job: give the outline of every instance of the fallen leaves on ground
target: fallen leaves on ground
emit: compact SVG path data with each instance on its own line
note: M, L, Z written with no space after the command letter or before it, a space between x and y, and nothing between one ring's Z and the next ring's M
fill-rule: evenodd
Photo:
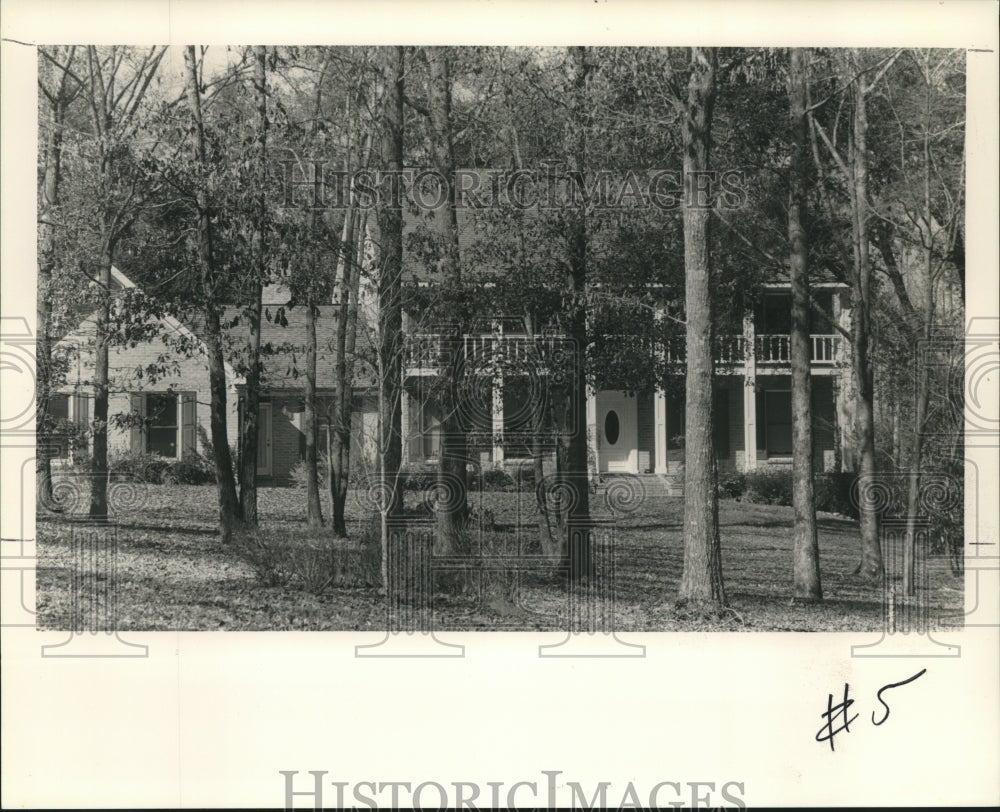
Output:
M615 579L607 596L605 621L619 631L877 631L883 628L883 591L852 576L859 548L857 523L837 516L820 514L819 527L824 603L812 606L791 601L791 508L723 501L720 506L724 580L730 607L712 618L676 607L683 557L681 498L648 499L638 512L615 520ZM131 514L117 517L117 566L115 586L118 630L280 630L314 631L386 629L388 604L377 588L333 586L318 594L291 587L264 587L234 547L222 544L216 532L217 496L211 486L149 486L142 502ZM568 586L564 573L543 567L520 575L512 606L483 594L434 594L429 623L437 630L559 631L568 628L571 607L586 599ZM44 629L70 629L73 619L74 532L83 516L45 514L38 517L37 626ZM474 507L495 516L499 532L528 543L537 535L534 493L485 492L469 494ZM259 490L259 519L272 538L306 533L304 493L293 488L267 488ZM963 579L952 574L943 558L928 560L928 590L920 595L933 623L945 615L962 617ZM348 531L357 532L365 512L352 494L348 514ZM594 518L613 519L599 499L595 501ZM417 496L407 493L409 506Z

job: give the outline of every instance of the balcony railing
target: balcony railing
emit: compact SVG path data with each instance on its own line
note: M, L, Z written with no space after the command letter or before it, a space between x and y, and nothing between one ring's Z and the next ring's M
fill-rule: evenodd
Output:
M572 362L569 339L564 337L548 335L535 336L519 335L471 334L463 336L457 342L446 338L439 334L423 333L407 336L405 356L407 370L436 371L451 360L451 353L458 351L466 364L470 364L478 368L494 367L508 371L520 368L536 372L540 366L551 363L562 365Z
M449 361L450 352L458 350L466 362L484 368L493 365L510 370L520 368L536 370L543 364L553 363L559 365L570 362L572 354L568 338L548 335L539 336L480 334L465 335L455 343L434 332L408 335L406 345L406 366L408 370L436 371ZM755 336L754 353L756 363L770 367L790 365L790 336L786 334L765 334ZM715 337L714 359L718 365L737 366L746 363L746 337L739 334L728 334ZM811 335L811 364L821 366L834 364L837 359L841 338L837 335ZM668 364L683 364L686 359L684 341L671 342L665 349L665 358Z
M754 345L756 363L766 365L790 365L790 336L786 334L756 335ZM746 360L746 338L742 335L724 335L715 337L714 359L717 364L729 366L743 364ZM840 337L836 335L811 335L811 360L814 365L832 365L836 361ZM686 353L683 341L677 341L666 348L666 360L668 364L682 364L686 359Z
M769 364L790 365L790 336L785 334L756 336L756 363L761 364ZM811 349L811 363L821 365L829 365L835 362L840 337L836 335L810 335Z

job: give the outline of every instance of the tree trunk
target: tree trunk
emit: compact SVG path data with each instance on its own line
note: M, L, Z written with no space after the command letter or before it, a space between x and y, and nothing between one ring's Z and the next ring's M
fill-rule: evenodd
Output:
M109 328L111 317L111 283L112 249L106 246L102 253L98 275L100 303L98 317L95 324L95 360L93 378L94 402L92 418L92 448L89 517L97 521L106 521L108 517L107 488L108 482L108 435L109 389Z
M403 231L402 208L393 200L380 195L377 202L377 228L379 235L377 296L378 300L379 430L378 444L380 485L386 500L382 508L383 519L398 515L402 507L402 497L398 481L402 458L401 395L403 348L401 286L402 277ZM381 138L381 164L383 170L398 179L403 167L404 89L405 48L401 46L382 49L382 68L385 91Z
M61 176L62 131L66 102L66 72L61 76L53 97L49 98L48 119L49 130L46 136L44 156L44 170L40 198L40 216L38 228L39 246L39 264L37 310L36 381L36 431L37 435L36 498L38 505L48 508L52 507L51 457L54 426L49 415L49 403L52 381L51 298L52 273L56 262L56 237L54 220L58 208Z
M344 394L336 404L338 411L333 420L338 430L333 434L336 441L331 451L332 458L336 463L336 472L331 471L331 494L335 533L346 536L346 524L345 513L350 474L351 450L351 430L354 412L353 391L358 313L358 301L361 271L364 259L367 213L358 217L359 222L354 231L354 252L349 258L348 267L349 275L346 293L348 300L345 320L346 324L343 348L344 368L343 374L344 386L342 390Z
M226 401L227 385L216 290L210 205L204 185L199 185L196 195L198 214L198 249L202 293L204 297L205 341L207 349L210 393L211 397L210 425L218 493L221 538L224 543L230 542L235 534L242 534L242 524L228 440L226 415ZM193 118L195 131L195 160L204 174L207 169L207 160L195 46L187 46L185 50L189 103ZM99 405L95 403L95 416Z
M587 210L583 205L579 212L571 216L568 239L569 283L572 299L571 310L568 316L568 332L574 351L574 372L569 383L569 398L568 433L565 437L565 478L569 496L567 523L567 554L569 558L570 579L576 581L591 578L594 568L590 527L588 448L587 441L587 398L586 349L588 342L586 298L587 268ZM570 164L585 185L587 168L587 130L590 119L587 79L590 67L588 48L580 46L569 48L573 69L572 80L573 128L576 136L570 146Z
M810 305L807 217L808 159L807 148L806 89L807 54L803 49L793 48L790 52L788 88L793 145L788 214L788 233L790 249L790 274L792 301L790 346L793 449L793 579L795 599L810 602L822 602L814 485L814 457L812 423L811 386Z
M867 120L866 93L863 76L856 80L854 91L851 205L853 218L854 262L852 277L852 356L857 405L858 472L862 483L874 484L877 467L874 437L874 377L871 356L871 295L870 226L868 210ZM878 580L884 574L877 513L863 498L859 507L861 538L861 560L857 571L865 580Z
M316 327L315 323L317 310L311 292L308 296L305 308L306 344L304 370L304 407L302 425L305 443L306 485L307 507L307 523L310 528L322 527L323 522L318 479L317 427L316 414Z
M345 514L348 472L345 455L349 455L353 392L352 376L348 376L347 344L348 340L348 311L354 305L351 288L356 254L354 248L356 213L352 203L346 212L341 238L336 284L337 298L337 330L334 363L337 389L330 426L330 439L328 469L330 473L328 483L331 499L331 508L334 534L342 537L347 536Z
M923 433L930 401L929 358L921 358L918 351L917 358L917 386L908 496L906 533L904 538L903 589L905 595L913 597L916 593L915 553L916 541L916 528L923 449ZM934 284L933 255L935 235L931 203L930 176L932 171L929 122L931 107L929 67L925 62L923 74L925 83L923 140L923 209L922 213L923 269L922 285L924 294L922 339L927 347L932 334L934 321Z
M444 501L438 505L435 550L436 554L451 554L459 550L468 515L467 490L467 473L468 455L466 437L460 419L461 397L459 376L463 359L463 324L455 323L446 326L446 341L451 351L441 371L437 389L440 393L439 401L442 410L440 430L441 434L438 477L440 485L438 497ZM454 182L454 156L452 135L450 59L446 48L428 48L427 55L429 66L428 109L432 134L431 150L439 181L446 185L446 204L435 216L434 222L437 229L441 254L440 261L443 283L456 294L461 284Z
M244 405L240 430L239 481L239 497L242 519L247 527L254 527L257 523L257 465L261 371L260 357L262 294L266 270L264 231L267 212L265 183L267 168L266 141L267 121L266 66L266 47L255 46L254 82L257 98L257 145L261 188L256 214L253 239L255 268L251 286L249 306L246 315L248 322L247 363Z
M721 565L721 549L718 522L717 472L713 444L713 395L712 300L709 241L711 211L696 200L695 173L708 170L715 83L716 56L713 49L694 48L692 53L686 103L682 109L683 167L686 194L683 215L685 274L686 340L687 357L684 504L684 562L679 594L680 602L714 609L726 604Z

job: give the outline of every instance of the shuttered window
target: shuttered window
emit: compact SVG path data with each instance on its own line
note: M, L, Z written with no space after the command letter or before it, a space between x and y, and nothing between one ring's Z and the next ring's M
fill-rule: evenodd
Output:
M172 459L190 458L197 450L197 404L195 393L163 393L135 393L131 395L131 406L133 417L131 432L131 447L133 451L155 454Z

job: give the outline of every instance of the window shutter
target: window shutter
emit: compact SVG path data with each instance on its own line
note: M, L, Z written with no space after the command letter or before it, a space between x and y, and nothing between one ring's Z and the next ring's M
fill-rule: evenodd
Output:
M79 431L86 433L86 438L81 448L74 449L74 460L79 462L81 458L87 454L92 446L89 435L90 423L90 419L89 398L87 394L78 392L73 394L73 421Z
M85 430L89 428L89 399L86 394L76 392L73 396L73 419L78 428Z
M146 453L145 436L146 401L144 393L133 393L130 395L131 407L131 411L134 417L136 414L141 419L131 425L131 430L130 447L133 453Z
M197 403L195 393L191 392L184 392L181 396L182 400L181 416L182 448L181 459L189 459L197 454L197 438L196 434L197 416Z

